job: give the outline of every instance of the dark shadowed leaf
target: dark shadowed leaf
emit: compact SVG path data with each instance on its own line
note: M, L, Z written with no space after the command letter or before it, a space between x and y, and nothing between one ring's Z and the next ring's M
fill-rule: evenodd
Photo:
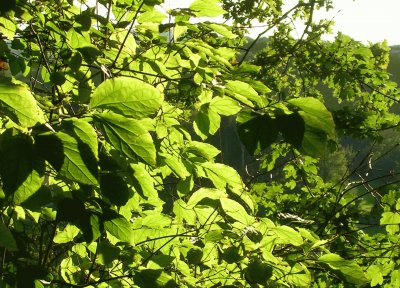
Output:
M278 135L278 129L277 120L272 118L268 115L261 115L257 114L247 111L242 111L238 116L237 120L238 124L237 127L240 139L246 148L248 152L252 155L258 154L265 149L275 141Z
M18 250L16 242L10 230L6 227L4 223L0 222L0 246L5 248L10 251L16 251Z
M126 204L130 197L130 192L126 182L123 178L115 173L105 174L100 176L100 187L102 194L108 198L112 204L114 204L117 206L122 206Z
M32 139L25 135L21 134L13 136L11 130L6 131L8 132L2 134L1 151L1 159L0 172L4 191L7 196L8 194L14 203L18 204L26 200L39 190L44 180L45 164L43 160L35 153Z

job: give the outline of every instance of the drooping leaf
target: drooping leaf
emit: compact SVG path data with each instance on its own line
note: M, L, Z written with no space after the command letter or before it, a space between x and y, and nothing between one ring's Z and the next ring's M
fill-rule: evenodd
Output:
M45 122L43 113L37 104L36 100L28 89L24 85L20 84L15 84L8 81L0 81L0 110L3 114L8 116L10 119L23 127L31 127L39 123L40 124Z
M255 107L253 103L257 104L257 106L263 108L265 105L265 100L262 99L258 94L256 90L247 83L237 80L229 80L226 84L226 92L232 97L236 99L240 102L245 104L251 107Z
M330 254L326 254L322 256L318 259L319 262L324 263L334 270L340 271L348 282L352 284L359 285L364 285L370 282L367 279L364 272L360 266L356 262L352 260L347 260L336 254L332 253Z
M285 128L281 130L282 132L286 131L286 138L290 137L290 134L295 136L290 143L291 143L298 147L305 153L312 156L320 156L324 151L328 138L334 139L335 135L335 126L332 115L320 101L311 97L305 97L303 98L297 98L288 100L288 102L301 110L291 115L285 115L286 119L282 119L281 121L291 121L294 123L286 124ZM300 127L302 125L298 119L297 119L299 115L304 123L304 132L303 137L300 138L300 133L295 134L294 128L290 129L289 125L296 125ZM300 141L301 138L301 144L298 145Z
M252 155L258 154L272 144L276 139L278 135L279 130L278 129L277 120L272 118L268 115L259 115L245 110L240 113L237 119L238 125L237 124L238 133L242 143L244 144L248 152Z
M206 21L205 25L213 31L214 31L223 36L229 39L233 39L237 37L237 35L236 35L228 28L229 26L223 24L213 23L207 23Z
M299 108L312 119L307 119L306 124L313 127L318 129L324 131L328 136L333 138L335 134L335 127L332 115L327 109L324 104L319 101L318 99L310 97L305 97L303 98L297 98L288 100L288 104L289 103Z
M211 188L200 188L200 189L193 193L189 199L187 203L187 209L191 209L201 201L204 199L208 198L210 199L217 200L223 197L226 198L227 194L222 190Z
M15 240L11 232L5 225L3 222L0 222L0 246L5 248L10 251L16 251L18 250L16 241Z
M124 155L134 160L139 157L149 164L154 166L156 163L156 151L153 140L150 134L138 120L126 118L118 114L110 112L105 112L103 113L94 115L95 122L102 130L106 139L114 148Z
M136 118L142 118L150 115L156 112L161 106L163 99L163 95L154 87L144 82L133 78L121 77L117 77L105 81L95 89L90 101L90 108L99 108L108 109L116 113Z
M291 114L277 115L277 122L279 130L286 141L291 144L298 149L301 149L303 141L305 130L305 126L303 118L297 113L293 113Z

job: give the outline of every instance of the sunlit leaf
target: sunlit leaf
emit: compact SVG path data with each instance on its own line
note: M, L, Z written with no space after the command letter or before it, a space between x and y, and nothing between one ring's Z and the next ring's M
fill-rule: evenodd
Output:
M359 285L363 285L369 283L368 279L365 276L364 272L360 266L356 262L352 260L344 260L341 256L331 253L333 254L326 254L320 257L319 257L318 261L327 265L334 270L340 271L348 282L354 284Z
M163 99L162 94L154 87L144 82L133 78L121 77L117 77L105 81L95 89L90 101L90 108L99 108L108 109L120 114L137 118L140 118L148 116L156 112L161 106Z
M124 155L135 160L138 156L147 163L154 166L156 162L156 150L151 135L138 120L133 119L129 119L118 114L107 112L100 114L95 114L94 117L95 123L100 127L109 143L116 149Z
M2 81L0 83L0 111L6 115L12 120L20 125L24 127L30 127L35 125L39 123L45 123L44 116L35 99L27 87L21 84L15 84L10 82Z
M189 7L194 13L196 16L200 17L204 16L209 17L215 17L223 14L227 12L219 6L220 1L217 0L194 0Z

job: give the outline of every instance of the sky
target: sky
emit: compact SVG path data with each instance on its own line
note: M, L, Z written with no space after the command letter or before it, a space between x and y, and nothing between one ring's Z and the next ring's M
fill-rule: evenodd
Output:
M333 4L334 8L327 12L321 10L316 13L315 18L333 19L335 23L334 32L340 31L345 34L350 36L356 40L360 41L366 44L369 42L381 42L387 39L388 45L393 45L400 44L400 0L333 0ZM188 7L190 0L165 0L166 8L184 7ZM251 36L257 36L259 30L252 30ZM287 7L292 7L289 2L295 3L295 0L283 0L289 3ZM332 34L331 38L335 37Z

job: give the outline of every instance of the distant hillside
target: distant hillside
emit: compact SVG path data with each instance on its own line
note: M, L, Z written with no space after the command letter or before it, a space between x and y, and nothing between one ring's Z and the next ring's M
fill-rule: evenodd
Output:
M400 84L400 45L395 45L397 46L391 46L390 49L391 47L389 62L388 70L391 75L391 80L396 82L399 86Z

